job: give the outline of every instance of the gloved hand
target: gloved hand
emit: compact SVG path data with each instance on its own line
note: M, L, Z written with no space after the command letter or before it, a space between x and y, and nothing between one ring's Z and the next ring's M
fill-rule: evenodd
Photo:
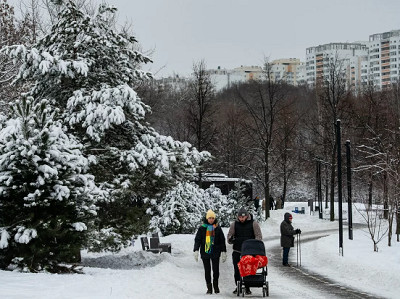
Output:
M199 251L195 251L194 254L194 258L197 263L198 261L199 255Z
M222 263L225 263L226 262L227 256L226 252L221 252L221 259Z
M229 240L228 241L229 244L234 244L235 240L235 236L231 236Z
M300 229L296 229L295 232L297 234L301 234L301 230Z

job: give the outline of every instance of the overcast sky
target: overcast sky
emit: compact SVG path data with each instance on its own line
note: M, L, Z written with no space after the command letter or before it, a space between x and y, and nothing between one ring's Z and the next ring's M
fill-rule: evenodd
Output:
M299 58L304 62L306 48L332 42L350 42L367 40L371 34L384 32L400 28L400 0L228 0L108 0L107 2L117 7L120 22L129 21L133 26L133 31L144 50L154 50L151 70L158 76L166 76L175 72L186 75L190 73L194 62L204 59L208 68L233 68L243 65L261 65L265 56L272 60L282 58Z

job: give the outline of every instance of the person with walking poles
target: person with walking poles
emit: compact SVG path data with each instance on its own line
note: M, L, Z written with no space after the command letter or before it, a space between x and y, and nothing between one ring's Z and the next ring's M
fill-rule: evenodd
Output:
M224 234L216 219L216 215L212 210L208 210L202 224L198 230L195 237L194 249L193 249L195 261L197 262L199 257L199 249L203 263L207 288L207 294L212 294L212 289L214 286L214 292L219 293L220 291L218 283L219 275L219 264L220 258L223 263L225 262L227 257L226 252L226 246ZM211 282L211 267L213 274L213 282Z
M281 224L280 226L281 238L281 247L283 247L283 261L282 259L283 266L288 266L288 267L292 266L288 263L289 252L291 247L294 247L294 235L301 234L301 230L299 229L294 229L292 225L292 216L289 212L284 214L284 219Z
M240 281L240 274L238 266L241 256L241 250L242 244L245 240L252 239L262 240L262 235L261 230L259 225L248 212L245 208L241 207L238 212L237 218L230 226L227 237L228 243L233 245L232 259L234 268L234 273L235 285L237 286L238 281ZM245 294L247 295L251 294L250 288L245 286ZM232 292L237 295L237 288Z

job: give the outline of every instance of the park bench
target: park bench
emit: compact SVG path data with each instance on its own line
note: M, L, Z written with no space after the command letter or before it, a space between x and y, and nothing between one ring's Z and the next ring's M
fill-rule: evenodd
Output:
M166 252L171 253L171 243L160 243L160 241L158 233L153 233L151 238L150 236L150 243L147 237L141 237L140 240L141 238L142 249L146 251L151 251L149 252L157 253Z
M296 209L291 211L298 214L305 214L305 207L301 207L301 209L300 211L298 207L296 207L294 208Z

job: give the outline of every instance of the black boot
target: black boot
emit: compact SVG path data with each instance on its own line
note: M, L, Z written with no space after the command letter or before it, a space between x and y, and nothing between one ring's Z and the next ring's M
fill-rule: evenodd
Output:
M212 294L212 283L207 283L207 290L206 294Z
M214 289L214 291L217 295L217 293L221 293L220 292L218 285L218 280L214 280L213 283Z

